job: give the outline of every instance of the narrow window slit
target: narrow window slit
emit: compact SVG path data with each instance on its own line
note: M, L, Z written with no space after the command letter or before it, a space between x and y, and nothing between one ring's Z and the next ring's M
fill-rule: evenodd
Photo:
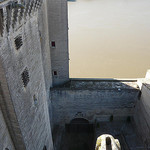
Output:
M22 37L23 36L19 35L15 38L15 42L14 40L15 44L15 46L18 51L23 44Z
M141 90L138 94L138 100L142 99L141 98L142 93Z
M4 35L3 34L4 26L3 14L3 10L1 9L0 9L0 36Z
M106 137L106 145L111 145L111 138L110 137Z
M27 68L25 68L25 69L22 74L21 74L24 87L26 87L29 82L29 73Z
M36 107L38 102L36 95L33 96L34 104Z

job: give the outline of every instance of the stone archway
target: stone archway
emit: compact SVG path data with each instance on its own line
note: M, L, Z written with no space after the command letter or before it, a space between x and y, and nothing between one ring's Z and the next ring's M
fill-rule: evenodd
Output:
M75 118L71 120L70 123L71 124L89 124L89 121L87 119L83 118Z
M86 118L77 116L71 120L70 123L65 125L66 132L65 135L65 142L68 143L67 148L67 150L92 150L94 145L94 125L87 120Z
M82 133L86 132L84 133L94 132L94 125L87 120L86 118L80 117L75 117L77 118L73 118L70 122L70 123L65 125L65 128L67 132L70 132L73 133L71 132L76 133Z

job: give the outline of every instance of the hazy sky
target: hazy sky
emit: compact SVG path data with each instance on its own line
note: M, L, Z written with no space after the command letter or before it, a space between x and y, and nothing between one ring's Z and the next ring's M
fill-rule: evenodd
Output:
M68 2L69 16L69 37L70 59L70 77L99 77L106 78L110 77L115 78L133 78L144 77L147 69L150 69L150 0L78 0L75 2Z

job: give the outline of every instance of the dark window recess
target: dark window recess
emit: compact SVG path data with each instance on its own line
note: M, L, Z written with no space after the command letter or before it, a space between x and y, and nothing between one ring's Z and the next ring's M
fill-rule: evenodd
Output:
M0 34L2 37L4 26L3 20L4 22L3 17L3 11L4 10L0 9Z
M53 72L54 76L57 76L57 71L55 71Z
M29 73L27 68L25 68L25 69L21 75L22 76L22 80L25 88L29 82Z
M51 47L54 47L52 48L56 47L55 41L52 41L51 43Z
M20 35L16 37L14 43L15 41L15 46L18 51L19 49L23 44L22 37L22 35L21 37Z
M138 94L138 98L140 101L142 93L141 90Z
M106 145L111 145L111 138L110 137L106 137Z
M38 101L35 95L33 97L35 107L37 105Z
M47 150L47 148L48 147L44 146L43 150Z
M10 19L12 14L10 13L12 13L12 9L11 5L7 5L9 6L6 6L7 16L7 18L10 18L6 20L6 26L7 32L9 32L11 23L11 19Z

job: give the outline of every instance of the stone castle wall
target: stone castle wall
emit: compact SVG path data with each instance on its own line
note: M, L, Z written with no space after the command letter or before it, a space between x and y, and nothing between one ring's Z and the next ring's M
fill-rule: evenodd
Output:
M0 134L1 132L0 137L0 142L1 140L0 144L0 148L3 150L5 148L12 149L10 150L15 150L13 143L9 134L9 132L7 128L7 126L4 119L1 109L0 110Z
M142 82L141 92L141 96L140 100L137 101L136 107L134 115L135 125L136 123L137 130L139 133L139 134L144 142L146 147L149 148L150 148L150 80L146 80L146 82L145 80L143 84Z
M69 60L68 41L68 19L67 0L48 0L48 10L49 32L50 43L51 51L51 60L52 66L53 84L54 86L62 84L67 81L69 80ZM52 42L55 42L55 46L52 46Z
M25 149L25 145L24 144L23 139L19 125L18 121L11 97L8 86L5 74L4 69L1 62L0 63L0 109L2 113L2 117L3 116L0 121L2 125L0 129L1 133L3 133L5 130L5 137L3 137L3 134L0 135L2 136L1 139L2 139L1 142L3 143L0 148L3 149L1 148L5 149L7 144L7 148L9 147L13 147L11 142L12 140L15 149L17 150L21 149L23 150ZM9 133L8 133L6 129L8 129ZM8 139L10 139L11 136L11 140ZM5 120L5 124L4 122ZM6 140L7 138L8 140Z
M68 0L31 0L33 1L27 0L21 5L11 4L0 8L0 134L0 149L8 148L18 150L42 150L46 146L48 150L53 150L53 146L51 130L54 125L63 125L70 122L73 119L77 117L82 117L89 120L90 122L99 121L104 121L109 120L110 116L113 115L115 120L125 119L129 116L134 116L135 121L139 132L142 136L145 144L150 143L149 135L150 135L150 118L149 114L150 104L149 106L150 93L149 84L143 84L141 90L142 94L139 101L140 90L136 81L106 80L71 79L69 82L69 70L68 35L67 1ZM149 72L146 77L149 78Z
M48 32L49 34L48 21L48 9L46 8L50 7L48 5L48 1L45 1L44 4L40 10L38 14L38 26L40 38L41 44L42 58L42 62L43 66L44 76L46 91L48 104L49 112L51 127L53 127L52 118L52 111L50 95L50 87L52 87L53 82L52 75L51 56L50 47L49 36Z
M48 150L52 150L53 148L49 115L48 107L49 95L49 88L52 84L51 71L50 54L49 47L48 28L46 20L48 18L39 18L41 15L45 16L47 12L47 5L45 0L42 5L41 0L34 0L26 4L23 10L17 7L13 8L7 7L3 8L3 17L2 15L3 24L2 37L0 37L0 60L4 69L9 91L11 97L11 101L14 108L15 113L18 123L21 134L23 138L22 144L26 146L22 149L33 150L41 150L45 145ZM20 150L20 148L15 147L16 150ZM41 10L37 10L40 8L41 6ZM5 112L9 114L9 111ZM2 149L5 147L0 147ZM9 124L6 125L9 126Z
M72 119L78 116L78 114L82 114L82 116L90 121L93 122L96 120L98 121L109 120L110 115L113 115L115 120L126 119L128 115L129 116L133 116L134 109L136 100L138 99L139 90L137 86L136 82L105 81L95 81L93 80L89 81L85 81L86 79L85 80L77 81L72 81L70 82L68 87L64 85L60 88L52 88L51 90L52 104L54 117L54 123L58 125L64 125L65 123L69 123Z

